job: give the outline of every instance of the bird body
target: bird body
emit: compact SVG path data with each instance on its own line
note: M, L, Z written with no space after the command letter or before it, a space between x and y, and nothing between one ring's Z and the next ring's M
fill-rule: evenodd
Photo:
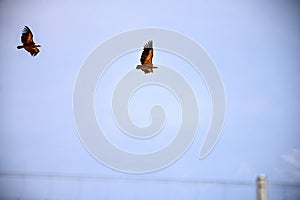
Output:
M21 41L24 44L16 47L18 48L16 49L20 49L24 48L27 51L33 56L36 56L39 52L38 46L39 47L41 47L41 45L37 44L33 41L33 35L31 31L28 27L29 26L25 26L22 32Z
M158 68L152 64L153 52L153 41L151 40L144 45L144 48L140 59L141 65L137 65L136 68L137 69L141 69L145 74L149 73L153 73L153 69Z

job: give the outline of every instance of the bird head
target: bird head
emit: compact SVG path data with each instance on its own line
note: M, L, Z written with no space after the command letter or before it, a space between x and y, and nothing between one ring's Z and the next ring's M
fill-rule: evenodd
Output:
M142 65L138 65L137 64L136 69L140 69Z

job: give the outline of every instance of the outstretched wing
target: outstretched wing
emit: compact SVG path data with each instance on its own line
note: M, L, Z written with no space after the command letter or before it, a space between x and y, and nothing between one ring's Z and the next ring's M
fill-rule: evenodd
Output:
M152 64L153 52L153 41L152 40L148 41L144 46L144 49L141 56L140 61L142 65L145 64Z
M30 29L26 26L25 26L23 30L21 38L21 42L24 44L25 43L34 43L33 40L33 35Z

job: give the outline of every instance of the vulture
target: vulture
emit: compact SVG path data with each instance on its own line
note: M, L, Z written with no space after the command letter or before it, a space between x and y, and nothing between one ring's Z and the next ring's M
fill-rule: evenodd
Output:
M157 67L152 64L153 52L153 41L151 40L144 45L144 48L140 59L141 65L137 65L136 68L137 69L141 69L146 74L151 72L152 73L153 73L153 69Z
M31 31L28 26L25 26L22 32L21 41L24 44L16 47L19 49L23 48L27 51L33 56L36 56L39 52L38 46L39 47L41 47L41 45L37 44L33 41L33 35Z

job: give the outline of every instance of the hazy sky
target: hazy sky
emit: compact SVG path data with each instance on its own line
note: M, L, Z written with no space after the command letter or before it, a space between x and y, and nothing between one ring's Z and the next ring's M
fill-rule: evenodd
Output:
M270 1L183 1L179 2L169 1L111 1L0 1L1 44L0 53L0 120L0 173L59 174L73 174L130 179L151 179L202 180L253 181L257 175L263 173L267 175L270 182L283 182L300 183L300 130L299 126L300 112L300 58L300 34L299 1L286 1L282 0ZM221 137L212 152L204 160L199 160L197 156L204 137L199 133L192 145L179 160L166 168L152 173L137 175L122 173L109 168L96 160L88 153L81 142L75 127L72 106L72 97L76 78L83 63L94 49L107 40L120 33L144 27L153 27L173 30L187 36L200 45L214 62L222 78L226 94L226 117ZM199 105L201 101L200 91L204 88L203 80L194 76L194 71L175 62L166 63L167 58L175 55L157 51L154 58L157 63L173 65L177 72L182 73L196 93ZM24 25L28 25L33 32L35 42L41 44L40 53L35 57L31 57L27 51L15 49L20 43L20 36ZM118 69L116 65L124 60L125 64L119 74L128 71L137 64L141 51L135 51L115 62L111 69ZM126 196L135 191L135 186L121 182L116 179L115 184L111 183L105 186L108 195L115 197L107 191L118 189ZM170 116L180 112L172 95L166 93L161 104L169 105ZM102 80L104 85L98 87L108 91L118 82L119 76L107 76ZM176 129L179 119L175 118L168 122L169 130ZM166 143L162 140L173 138L167 135L157 140L155 145L160 146ZM112 115L108 109L98 115L100 120ZM125 147L132 144L117 140L119 136L110 136L116 139L115 143ZM113 119L104 125L114 130ZM153 190L157 192L164 190L152 183ZM143 93L135 97L137 101L143 101ZM143 151L142 146L137 144L135 151ZM147 119L139 121L136 116L136 123L147 123ZM147 143L150 152L156 146ZM5 186L1 183L2 190L7 187L14 189L12 185ZM177 186L167 186L173 189L181 187L179 182ZM95 99L103 98L96 92ZM131 112L140 107L131 106ZM95 107L100 109L101 105L96 103ZM162 195L155 199L165 199ZM202 97L207 99L207 93Z

